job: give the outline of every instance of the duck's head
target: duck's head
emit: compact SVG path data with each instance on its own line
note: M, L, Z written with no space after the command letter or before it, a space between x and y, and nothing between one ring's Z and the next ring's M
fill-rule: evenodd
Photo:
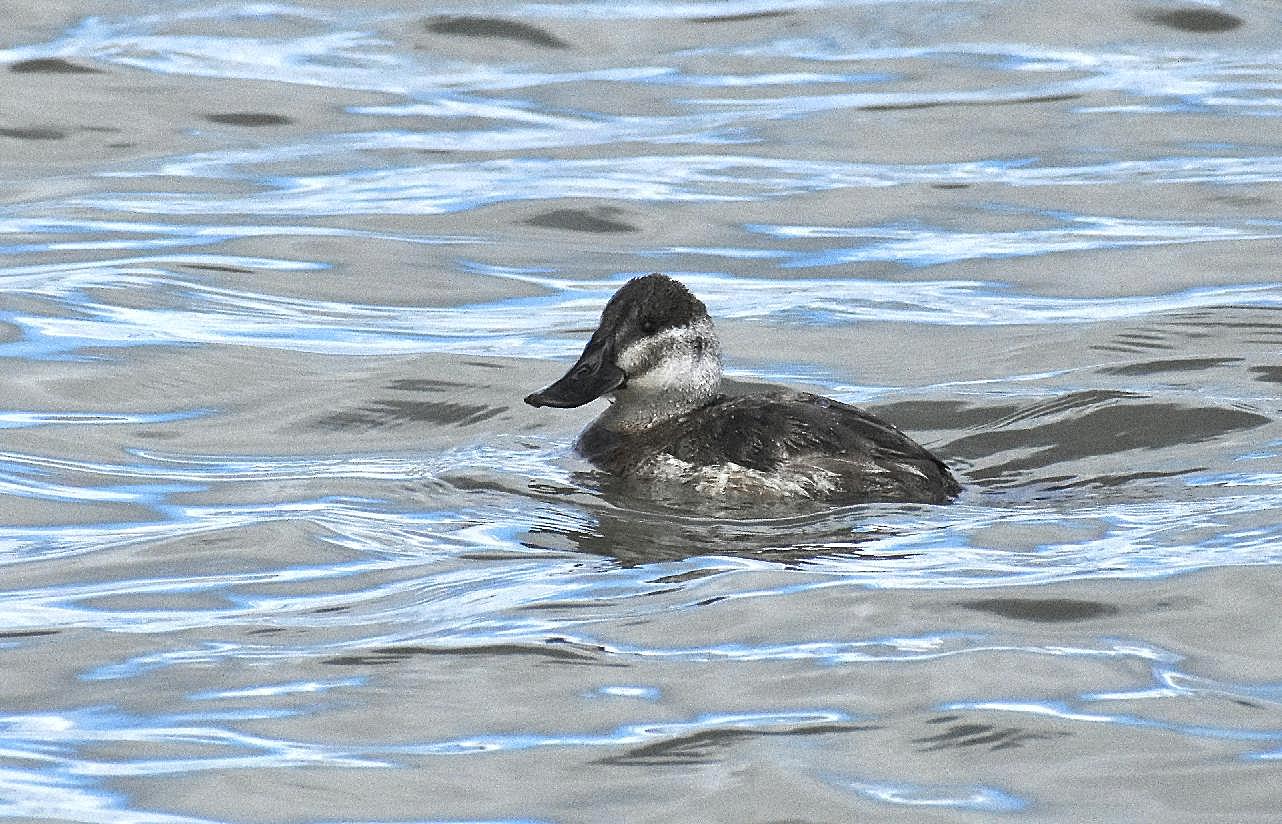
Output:
M705 306L678 281L658 273L632 279L615 293L604 309L601 320L579 359L561 379L524 399L531 406L576 407L613 392L616 402L613 412L626 427L631 419L652 421L696 408L715 396L721 379L720 345Z

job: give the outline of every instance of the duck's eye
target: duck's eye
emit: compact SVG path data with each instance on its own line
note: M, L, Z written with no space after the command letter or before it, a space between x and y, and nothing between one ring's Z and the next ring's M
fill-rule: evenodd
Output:
M643 318L640 324L640 328L643 334L648 336L654 334L658 326L652 318Z

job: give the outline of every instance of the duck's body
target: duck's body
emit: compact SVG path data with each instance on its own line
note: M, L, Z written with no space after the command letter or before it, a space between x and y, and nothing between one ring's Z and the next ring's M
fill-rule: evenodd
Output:
M945 502L960 490L943 463L891 425L852 406L827 398L801 392L716 398L701 407L637 432L619 431L595 421L580 437L576 447L595 465L619 477L683 483L701 493L860 501L884 500Z
M614 403L578 438L577 449L598 467L623 479L681 484L703 495L842 501L906 501L943 503L961 489L945 464L893 426L853 406L813 394L788 393L727 396L720 393L721 367L718 341L704 306L678 282L657 273L629 281L608 303L599 326L579 360L562 379L525 400L533 406L578 406L612 392Z

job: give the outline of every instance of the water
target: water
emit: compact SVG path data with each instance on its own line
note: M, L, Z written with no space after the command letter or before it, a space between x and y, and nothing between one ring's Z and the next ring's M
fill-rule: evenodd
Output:
M9 3L2 49L0 260L0 658L0 815L24 821L121 822L1082 821L1273 821L1282 798L1282 684L1275 596L1282 579L1279 242L1282 237L1282 19L1275 4L841 3L812 0L419 4L108 2ZM719 520L673 502L624 499L598 484L568 446L596 410L531 410L519 402L573 359L608 295L631 275L659 269L681 278L709 304L735 380L806 387L874 409L947 458L967 484L957 504L765 511Z

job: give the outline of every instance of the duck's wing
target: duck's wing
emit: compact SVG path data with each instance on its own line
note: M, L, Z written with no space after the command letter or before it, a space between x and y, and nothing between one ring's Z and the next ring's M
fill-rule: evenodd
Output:
M673 431L664 451L681 460L701 466L729 462L767 473L800 461L833 468L839 475L866 476L869 483L884 485L893 479L881 476L901 475L908 486L930 489L929 498L953 496L960 489L944 463L891 424L863 410L835 400L809 394L757 395L729 398L691 413Z

